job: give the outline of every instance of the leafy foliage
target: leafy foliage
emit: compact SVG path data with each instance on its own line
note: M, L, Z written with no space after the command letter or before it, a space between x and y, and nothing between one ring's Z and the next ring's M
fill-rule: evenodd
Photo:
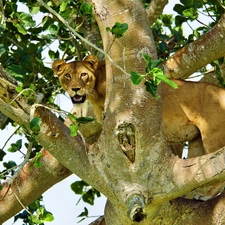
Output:
M28 209L20 213L15 216L14 221L15 223L18 219L22 219L23 223L26 224L30 224L34 225L39 224L43 225L45 221L46 222L50 222L54 220L54 215L53 217L52 213L48 212L44 206L44 205L41 204L42 200L42 197L41 197L35 201L30 205L26 208Z
M68 117L72 123L72 125L71 123L69 127L70 131L70 136L74 137L75 136L77 135L78 129L80 124L86 124L90 122L94 121L94 118L86 117L82 117L76 118L73 114L69 113L68 116Z
M40 131L41 122L41 118L37 117L36 117L32 119L30 123L30 128L33 134L36 134L34 135L38 134L39 130Z
M173 80L168 79L161 69L156 67L161 63L161 60L151 60L151 57L145 54L142 55L146 62L146 74L143 75L137 72L131 72L131 74L130 78L133 84L135 85L139 85L144 78L145 82L146 89L154 98L158 98L159 97L157 94L157 88L158 86L161 82L162 81L166 83L172 87L175 88L179 87L177 85L177 84L172 81Z
M124 23L120 24L122 23L116 22L114 26L110 29L111 28L107 27L106 30L111 32L116 38L119 38L123 36L128 29L128 24Z
M82 180L81 181L77 181L71 184L71 188L76 194L80 194L83 201L92 205L94 204L94 199L96 194L97 197L100 197L100 192L99 192L95 189Z

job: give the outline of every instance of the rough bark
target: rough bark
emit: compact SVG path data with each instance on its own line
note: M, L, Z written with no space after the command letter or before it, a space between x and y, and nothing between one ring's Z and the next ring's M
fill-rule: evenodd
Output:
M225 50L224 52L225 46L225 14L223 14L220 20L211 30L195 41L186 46L179 51L175 54L162 65L167 76L171 78L179 79L183 79L187 78L192 74L211 62L224 56L225 56Z
M157 18L161 15L164 9L168 2L168 0L151 0L147 8L146 7L147 16L148 14L149 24L151 25L155 22Z

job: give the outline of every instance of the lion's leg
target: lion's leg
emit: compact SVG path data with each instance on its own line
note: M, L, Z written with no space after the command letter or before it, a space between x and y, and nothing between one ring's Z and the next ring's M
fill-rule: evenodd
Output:
M203 145L202 139L200 135L198 136L194 139L188 142L188 158L191 158L203 155L205 154L205 151Z
M93 107L94 113L98 122L102 124L103 116L103 108L96 105L93 105Z

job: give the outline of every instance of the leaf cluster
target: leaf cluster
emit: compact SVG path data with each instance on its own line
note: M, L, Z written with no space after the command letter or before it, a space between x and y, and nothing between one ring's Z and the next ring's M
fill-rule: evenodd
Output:
M78 117L78 118L73 115L73 114L70 113L67 115L71 122L72 122L69 127L70 131L70 136L74 137L75 136L77 135L79 126L81 124L86 124L90 122L94 121L94 118L88 117Z
M120 38L125 34L128 29L128 25L127 23L123 23L121 24L120 22L116 22L114 26L111 28L107 27L106 30L107 31L113 33L111 34L115 36L115 38Z
M91 204L89 205L94 205L94 201L95 197L99 197L101 196L99 191L98 191L82 180L78 181L77 181L71 184L71 189L75 192L73 193L81 195L81 199L85 202ZM78 202L79 203L80 199Z
M30 225L34 225L38 224L43 225L45 221L46 222L50 222L54 220L54 215L53 217L52 213L48 212L43 204L41 204L42 200L42 197L41 197L35 201L27 207L27 210L25 210L18 214L14 217L14 222L15 222L20 219L22 220L24 224Z
M146 87L146 91L150 93L152 96L152 97L156 98L160 97L157 94L157 88L158 86L162 81L166 83L172 87L175 88L179 87L173 81L167 78L167 77L160 68L156 67L163 61L161 60L151 60L151 57L146 54L142 54L142 55L146 62L146 72L145 74L141 74L135 71L131 72L130 78L132 82L135 85L139 85L143 79L144 80L146 81L144 83Z

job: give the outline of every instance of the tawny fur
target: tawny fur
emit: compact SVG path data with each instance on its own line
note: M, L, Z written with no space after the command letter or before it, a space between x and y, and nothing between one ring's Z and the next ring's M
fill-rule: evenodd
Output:
M225 90L214 85L206 83L186 82L187 81L174 80L174 82L178 84L178 89L174 89L166 84L163 84L162 89L162 106L164 133L166 138L174 153L178 154L180 157L184 142L188 142L189 157L194 157L209 153L216 151L225 145L225 139L223 130L225 126L225 116L223 115L225 111ZM90 101L93 105L95 114L98 121L102 123L102 113L104 109L104 105L106 89L106 74L104 61L99 61L94 55L89 55L82 61L77 61L66 63L62 60L56 60L52 66L53 70L59 77L60 82L65 91L67 91L72 98L75 94L74 89L79 87L78 95L86 95L86 99ZM213 198L219 191L214 192L211 188L202 198L203 200ZM83 79L81 74L87 74L89 79ZM71 78L72 79L68 79L68 73ZM200 194L197 198L201 199Z

